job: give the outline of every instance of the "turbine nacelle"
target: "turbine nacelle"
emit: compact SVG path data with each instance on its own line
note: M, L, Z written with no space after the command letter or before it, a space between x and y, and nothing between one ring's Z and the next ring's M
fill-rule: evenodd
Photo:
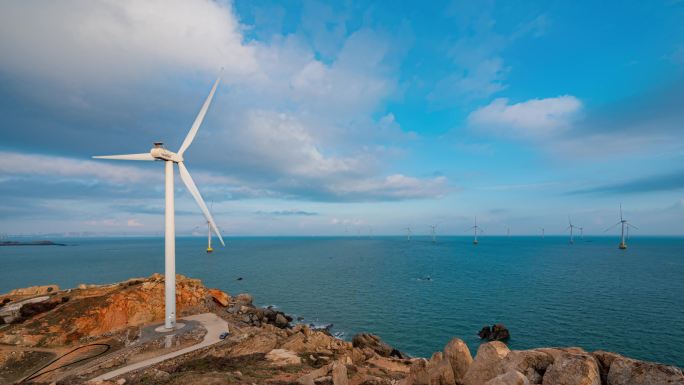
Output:
M157 143L155 143L155 147L150 150L150 155L154 158L160 160L166 160L171 161L175 163L179 163L183 161L183 157L180 155L160 146L157 146Z

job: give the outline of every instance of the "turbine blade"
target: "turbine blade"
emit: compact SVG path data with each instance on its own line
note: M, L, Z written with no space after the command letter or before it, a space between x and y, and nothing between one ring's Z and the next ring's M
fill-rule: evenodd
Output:
M603 231L606 232L612 229L621 223L622 222L618 222L616 223L605 230Z
M627 223L627 226L630 227L637 229L639 229L638 227L630 223Z
M98 159L102 159L125 160L131 160L152 161L156 159L149 153L140 153L138 154L133 154L115 155L97 156L93 156L93 158Z
M220 80L221 75L218 76L207 98L201 108L194 122L189 131L178 152L178 155L182 156L194 139L199 128L206 114Z
M179 162L178 164L181 178L184 183L200 208L210 226L219 239L222 245L225 246L224 242L218 228L201 195L188 171L183 162Z

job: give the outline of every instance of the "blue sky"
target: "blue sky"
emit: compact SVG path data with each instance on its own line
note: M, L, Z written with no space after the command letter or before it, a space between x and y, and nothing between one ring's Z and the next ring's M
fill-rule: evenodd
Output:
M366 233L397 234L410 225L416 234L427 233L434 222L440 234L462 234L476 216L488 234L511 234L562 233L569 215L589 233L598 234L617 220L619 203L643 234L684 235L684 17L684 1L391 2L197 1L71 1L64 3L9 1L0 6L0 234L162 234L163 174L162 165L91 160L91 155L143 152L161 140L173 151L178 148L221 67L225 67L222 82L199 135L185 155L187 165L226 235L325 235ZM176 201L178 234L191 234L204 219L179 181Z

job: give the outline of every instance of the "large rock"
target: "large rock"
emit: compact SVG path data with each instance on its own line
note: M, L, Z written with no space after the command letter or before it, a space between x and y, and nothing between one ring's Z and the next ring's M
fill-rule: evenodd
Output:
M591 353L595 359L598 365L602 384L608 384L607 379L609 370L612 363L615 359L623 357L618 354L610 352L604 351L596 351Z
M543 379L542 385L601 385L599 369L596 361L590 354L575 354L563 352L555 357L554 362L548 367Z
M235 297L235 301L238 306L253 306L253 298L250 294L244 293L240 293Z
M542 382L543 376L547 369L554 361L553 357L549 354L541 351L531 350L516 351L512 351L500 361L500 373L506 373L512 371L516 371L523 374L531 384L541 384Z
M299 365L302 363L301 359L295 352L283 349L273 349L266 354L265 358L269 361L272 366L281 367L279 366Z
M208 292L211 296L214 301L224 307L228 307L230 303L231 297L226 293L220 290L216 289L209 289Z
M478 332L478 336L482 339L485 339L491 341L505 341L509 339L510 335L509 330L502 324L495 324L490 328L489 326L485 326Z
M519 372L515 370L511 370L492 379L485 383L485 385L529 385L530 383L526 376Z
M332 368L332 377L333 385L348 385L347 369L345 363L341 361L334 361Z
M369 348L376 352L378 354L384 357L388 357L407 358L406 355L395 349L383 341L377 336L372 334L365 333L361 333L354 336L352 340L353 347L360 348L360 349Z
M612 361L607 378L607 385L639 385L643 384L654 385L684 385L684 376L679 368L659 364L640 361L622 357L617 357Z
M465 342L458 338L454 338L444 347L444 356L450 363L456 383L461 383L467 371L473 360L469 349Z
M463 378L463 385L483 385L487 382L500 374L500 362L508 355L510 351L504 343L497 341L487 343L483 344L479 347L475 358Z
M418 385L452 385L456 384L452 368L448 359L444 357L443 352L435 352L429 361L422 359L416 360L412 366L411 365L410 373L407 379L407 384Z
M230 351L230 356L241 356L259 353L266 354L277 347L278 339L276 334L268 332L261 332L245 339L232 347Z

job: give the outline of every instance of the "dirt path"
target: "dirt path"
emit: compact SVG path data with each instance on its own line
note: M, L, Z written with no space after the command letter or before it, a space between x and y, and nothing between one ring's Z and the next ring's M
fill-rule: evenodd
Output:
M187 317L183 319L197 321L201 323L207 331L202 342L192 346L157 357L152 358L111 371L94 378L90 381L108 380L126 373L150 366L164 361L214 344L221 341L219 337L221 333L228 331L228 323L213 313L206 313Z

